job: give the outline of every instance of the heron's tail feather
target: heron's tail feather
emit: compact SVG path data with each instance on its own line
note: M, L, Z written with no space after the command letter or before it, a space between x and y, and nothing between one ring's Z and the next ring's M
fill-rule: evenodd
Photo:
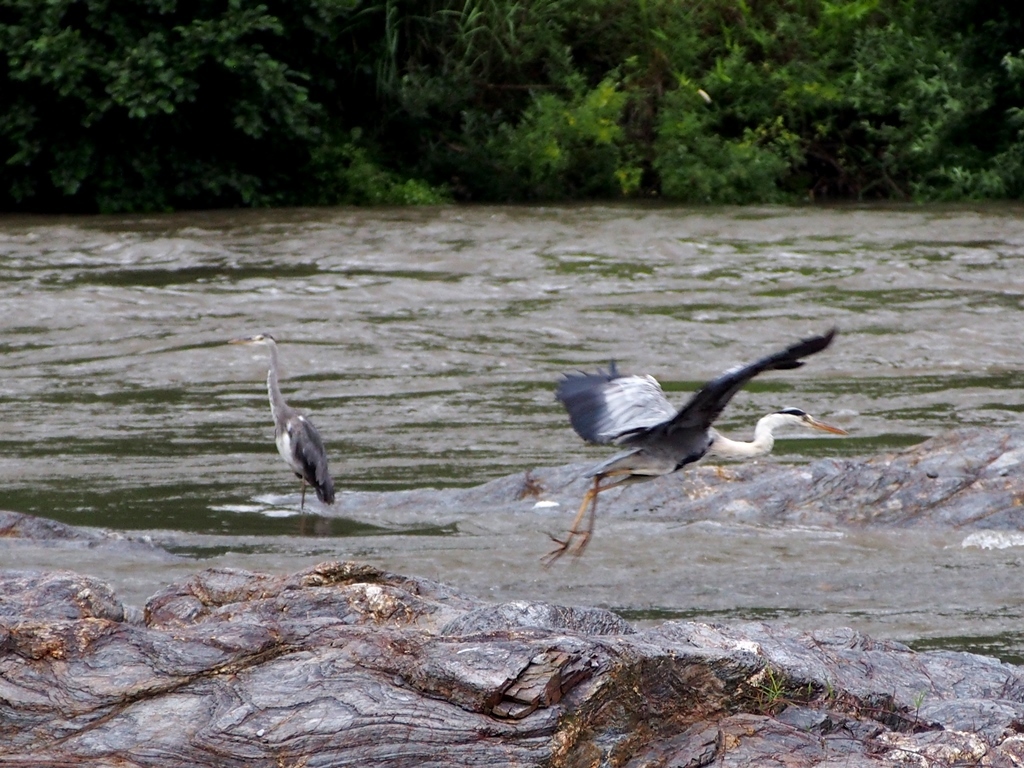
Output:
M335 495L334 486L332 478L328 474L323 482L315 485L316 495L321 502L329 505L334 503L335 499Z

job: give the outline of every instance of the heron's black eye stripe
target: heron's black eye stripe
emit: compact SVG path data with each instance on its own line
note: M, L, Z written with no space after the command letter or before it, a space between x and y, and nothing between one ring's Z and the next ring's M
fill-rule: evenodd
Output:
M784 408L776 413L782 414L786 414L795 416L800 417L806 416L808 414L801 409L795 408Z

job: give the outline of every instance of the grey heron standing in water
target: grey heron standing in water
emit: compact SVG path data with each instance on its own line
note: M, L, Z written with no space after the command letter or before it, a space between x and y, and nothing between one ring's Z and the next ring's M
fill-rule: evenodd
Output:
M764 371L793 369L804 365L801 359L826 349L836 334L835 328L827 334L809 338L748 365L734 367L703 386L678 413L668 401L654 377L620 374L613 361L607 372L568 374L559 384L555 396L567 409L573 429L586 441L599 444L619 444L627 449L590 469L585 476L594 478L564 540L555 539L559 546L546 557L549 564L570 550L580 556L587 545L593 530L598 495L605 490L675 472L711 452L722 457L747 458L770 452L774 442L774 429L794 424L843 435L845 431L818 421L799 409L786 409L761 418L756 426L754 442L730 441L711 427L732 397L750 380ZM580 526L589 508L588 522L585 529Z
M308 418L285 402L280 390L278 378L278 357L275 339L269 334L259 334L254 336L232 339L228 343L237 344L264 345L269 349L270 361L267 383L271 411L275 424L275 440L279 453L301 482L301 498L300 509L304 509L304 497L307 484L313 487L319 500L326 504L333 504L335 497L333 481L329 472L326 452L319 432Z

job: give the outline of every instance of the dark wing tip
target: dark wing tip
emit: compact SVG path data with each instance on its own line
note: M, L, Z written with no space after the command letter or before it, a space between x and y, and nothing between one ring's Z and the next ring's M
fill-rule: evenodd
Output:
M798 368L804 365L802 358L821 352L831 344L837 332L837 328L833 327L830 331L825 334L804 339L785 350L771 367L776 370L788 370Z
M606 370L598 369L594 374L582 371L565 374L564 378L559 382L555 392L556 399L560 402L568 413L571 425L578 435L588 442L604 444L610 441L616 428L616 422L609 410L609 387L615 380L631 378L621 375L613 359Z
M739 366L714 379L697 392L671 422L670 430L677 431L684 428L705 429L710 426L736 392L751 379L763 372L771 370L788 370L804 366L803 358L817 353L829 347L838 330L834 327L824 335L808 338L745 366Z
M829 346L837 333L837 329L834 325L833 328L825 334L808 338L803 340L791 348L795 355L800 357L814 354L823 350Z
M564 374L563 379L559 382L555 392L556 399L566 405L571 400L583 392L592 390L597 383L605 383L620 377L615 361L611 360L609 364L608 371L599 368L595 373L580 371Z

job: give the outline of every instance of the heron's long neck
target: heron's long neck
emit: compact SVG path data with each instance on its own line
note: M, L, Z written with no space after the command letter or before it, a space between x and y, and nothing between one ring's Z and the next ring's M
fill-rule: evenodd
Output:
M268 374L267 382L270 405L273 416L277 422L279 416L283 416L288 407L284 400L279 387L278 378L278 358L276 345L272 340L267 344L270 356L270 366Z
M723 457L746 458L756 457L770 453L774 445L774 438L773 431L777 425L774 418L775 414L769 414L758 421L755 427L753 440L749 442L733 440L722 435L715 430L711 430L713 439L709 452Z

